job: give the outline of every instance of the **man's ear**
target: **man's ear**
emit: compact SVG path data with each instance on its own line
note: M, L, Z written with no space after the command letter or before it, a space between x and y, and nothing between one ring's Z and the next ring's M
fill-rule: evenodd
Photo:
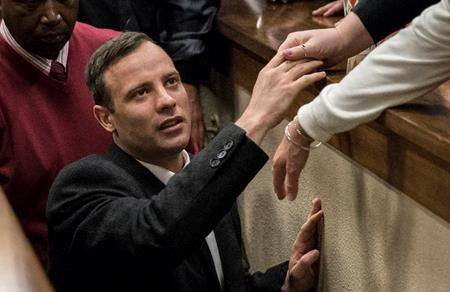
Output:
M115 132L115 127L112 118L110 110L107 107L99 105L95 105L93 108L93 112L95 117L102 127L107 131L111 133Z

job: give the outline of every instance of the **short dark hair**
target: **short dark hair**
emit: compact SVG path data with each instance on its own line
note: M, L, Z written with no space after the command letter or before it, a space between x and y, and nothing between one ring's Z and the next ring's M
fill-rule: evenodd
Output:
M143 44L145 42L149 42L154 43L152 39L144 33L134 32L124 32L115 38L108 41L99 47L91 57L86 69L85 75L86 77L86 83L94 99L95 104L107 107L109 110L114 111L114 109L109 92L105 85L103 78L105 71L111 66L115 64L123 58L130 54Z

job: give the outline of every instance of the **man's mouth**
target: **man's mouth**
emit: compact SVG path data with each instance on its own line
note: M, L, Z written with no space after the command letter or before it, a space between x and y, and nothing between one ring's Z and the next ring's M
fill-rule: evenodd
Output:
M63 33L48 33L50 34L42 35L40 38L40 39L43 43L52 44L58 44L66 41L66 35Z
M159 129L160 130L164 130L169 129L175 127L181 123L183 122L183 118L180 116L175 116L177 117L167 119L160 124Z

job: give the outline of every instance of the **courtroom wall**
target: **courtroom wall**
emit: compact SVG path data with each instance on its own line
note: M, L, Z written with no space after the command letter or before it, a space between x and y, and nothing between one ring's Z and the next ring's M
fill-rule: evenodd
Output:
M244 242L253 271L264 270L270 266L288 259L291 245L299 228L308 214L311 200L316 196L322 199L325 218L321 264L320 291L449 291L450 283L450 225L424 208L402 193L386 184L364 168L347 159L344 155L325 145L312 152L310 158L301 176L299 197L295 202L279 201L273 193L271 167L270 161L247 188L239 200ZM236 117L249 101L249 93L237 87L225 90L224 83L230 85L226 80L215 80L213 86L220 102L227 100L232 103L233 97ZM285 122L269 133L262 147L272 159L277 145L282 137Z

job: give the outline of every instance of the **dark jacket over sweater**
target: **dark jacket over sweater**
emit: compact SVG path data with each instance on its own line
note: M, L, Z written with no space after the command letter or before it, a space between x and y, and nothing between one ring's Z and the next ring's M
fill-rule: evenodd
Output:
M238 196L267 160L265 153L247 137L243 131L233 124L222 131L209 146L197 155L186 168L172 178L166 186L136 160L115 145L103 156L90 156L66 167L57 178L50 192L47 211L50 241L50 275L58 291L196 291L220 291L211 256L204 239L214 228L224 274L224 291L279 291L286 274L287 262L265 272L249 275L242 255L239 220L233 207ZM224 158L217 158L221 150L227 152Z

